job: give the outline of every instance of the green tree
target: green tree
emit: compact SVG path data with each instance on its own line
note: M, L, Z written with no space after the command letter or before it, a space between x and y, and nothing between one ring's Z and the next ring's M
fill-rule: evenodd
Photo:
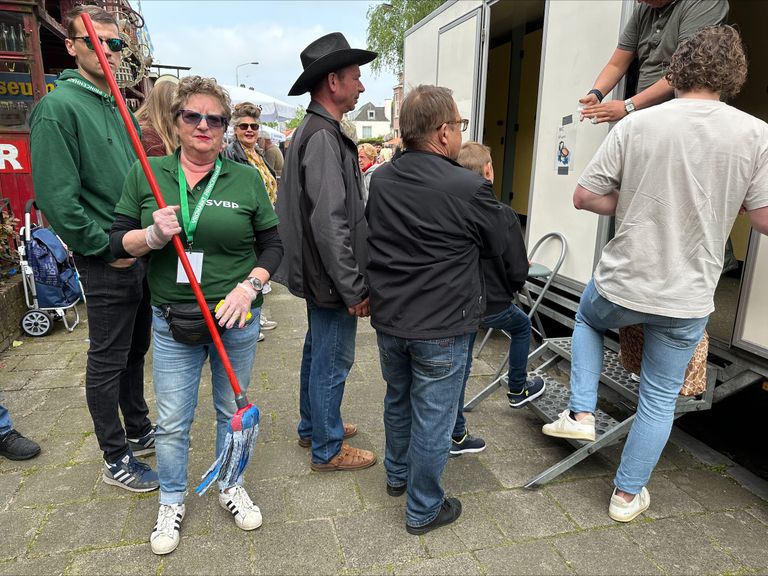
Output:
M369 8L366 15L368 19L367 38L368 49L379 53L379 57L371 63L371 69L376 74L388 69L397 75L403 71L403 52L405 31L441 5L444 0L391 0L387 3L378 4Z

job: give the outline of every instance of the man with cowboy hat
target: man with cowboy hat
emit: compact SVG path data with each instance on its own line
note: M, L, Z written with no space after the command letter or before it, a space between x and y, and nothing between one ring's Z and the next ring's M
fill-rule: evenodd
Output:
M367 226L364 216L362 182L355 143L342 133L340 123L344 113L353 110L364 87L360 80L360 67L377 57L377 53L351 48L342 33L330 33L313 42L300 53L303 71L290 90L289 96L310 92L311 100L304 119L296 131L287 154L276 208L280 219L279 232L284 241L284 259L273 279L287 286L291 293L306 300L308 322L300 373L300 422L298 426L299 445L311 448L310 462L313 470L323 471L364 469L376 463L376 456L372 452L351 447L343 440L357 434L357 426L342 421L340 409L346 379L354 360L357 318L369 316L368 285L364 272L367 261Z

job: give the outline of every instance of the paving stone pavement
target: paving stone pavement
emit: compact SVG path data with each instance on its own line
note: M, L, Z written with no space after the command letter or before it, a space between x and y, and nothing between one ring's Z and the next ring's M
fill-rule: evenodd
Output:
M189 496L180 547L168 557L153 556L147 541L157 512L157 493L135 495L101 482L101 459L84 398L87 320L69 335L60 324L51 335L40 339L22 338L22 345L0 353L0 401L9 408L16 427L42 444L42 455L28 462L14 462L0 457L0 575L7 574L333 574L348 575L365 574L768 574L768 505L713 467L708 467L673 445L668 446L650 483L651 508L634 522L622 526L608 518L607 508L620 445L603 450L536 492L524 489L525 482L570 452L567 444L540 434L541 422L528 410L511 411L501 390L482 402L467 418L472 432L485 438L489 446L482 454L450 459L443 477L446 491L462 499L465 511L457 523L420 537L407 535L404 525L404 498L392 498L385 493L383 408L384 384L379 370L375 334L367 321L360 322L355 365L348 380L343 405L344 419L361 427L352 444L376 451L381 462L362 472L317 473L310 470L307 451L297 446L298 369L306 323L304 303L277 285L264 307L279 324L259 345L249 397L263 410L258 444L246 475L246 488L263 511L264 526L250 533L239 531L213 495ZM191 487L213 460L214 419L208 374L204 378L193 433L190 466ZM505 350L505 340L493 338L474 366L467 397L483 388ZM147 396L154 415L150 357L147 364Z

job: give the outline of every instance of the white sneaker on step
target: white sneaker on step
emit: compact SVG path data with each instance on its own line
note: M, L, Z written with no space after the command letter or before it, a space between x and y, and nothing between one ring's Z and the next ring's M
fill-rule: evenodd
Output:
M542 431L545 435L562 438L590 441L595 441L595 418L591 414L578 421L570 417L570 411L567 409L559 414L559 418L551 423L543 425Z
M261 526L262 522L262 516L259 507L254 504L243 487L237 484L236 486L229 488L229 492L223 491L219 493L219 502L222 507L230 512L234 517L236 525L241 529L247 531L253 530Z
M650 498L649 493L644 486L640 493L635 495L634 499L630 502L626 502L623 498L617 495L615 488L610 500L609 511L609 516L614 520L620 522L629 522L646 510L650 504Z
M175 550L179 543L180 537L180 526L185 514L185 504L161 505L158 512L157 522L150 537L151 550L158 555L165 555Z

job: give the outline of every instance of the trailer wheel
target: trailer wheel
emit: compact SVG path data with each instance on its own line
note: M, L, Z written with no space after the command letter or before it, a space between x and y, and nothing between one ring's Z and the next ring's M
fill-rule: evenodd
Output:
M24 314L21 320L21 327L24 332L30 336L35 337L41 337L50 333L53 328L53 318L49 313L38 310L30 310Z

